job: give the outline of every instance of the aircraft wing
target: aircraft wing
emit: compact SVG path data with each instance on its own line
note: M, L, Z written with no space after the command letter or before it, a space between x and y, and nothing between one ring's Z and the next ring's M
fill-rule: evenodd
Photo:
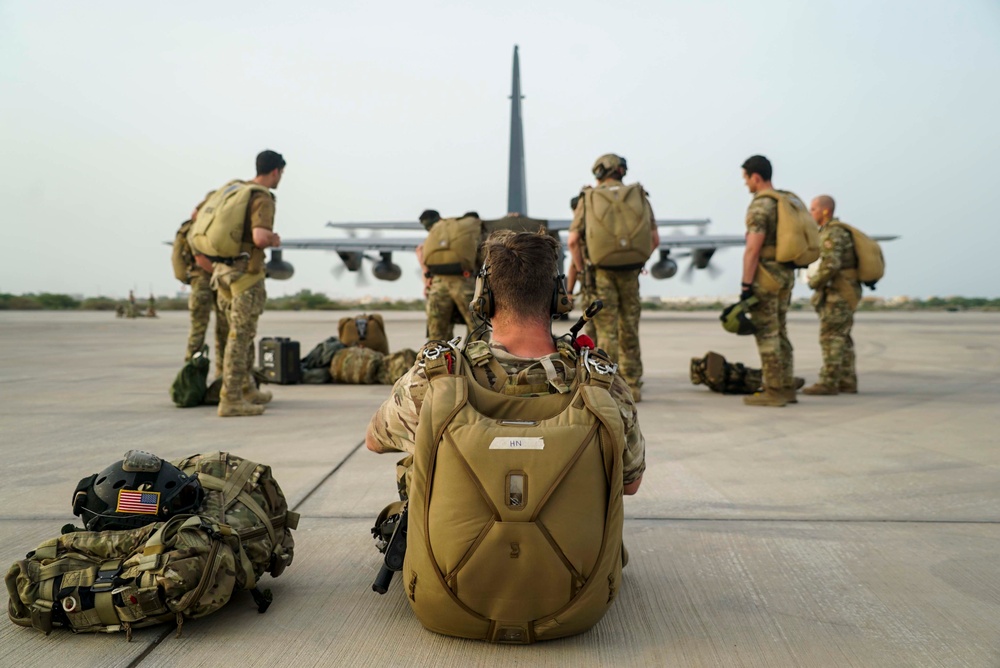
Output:
M424 230L419 222L411 221L342 221L334 222L326 222L326 227L337 229L360 230L364 229L375 230ZM710 219L666 219L657 221L658 227L695 227L702 228L711 223ZM538 219L551 231L565 231L569 229L572 219Z
M424 240L422 237L396 238L372 237L374 238L342 238L282 239L281 249L315 249L346 253L354 253L368 251L382 252L413 251Z

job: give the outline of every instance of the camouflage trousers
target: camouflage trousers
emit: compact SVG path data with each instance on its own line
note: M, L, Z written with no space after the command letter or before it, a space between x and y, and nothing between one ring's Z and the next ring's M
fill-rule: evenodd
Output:
M238 402L242 400L244 388L252 382L251 374L255 357L254 343L256 337L258 320L264 309L266 301L266 292L263 280L232 296L226 288L236 279L243 275L239 271L219 277L218 303L227 315L229 329L224 358L223 366L221 398L228 401Z
M819 337L823 360L823 366L819 375L819 382L829 387L857 387L854 344L851 335L853 324L854 312L844 300L832 300L828 298L817 310L820 320L820 332Z
M595 297L603 300L603 308L594 319L598 346L606 352L612 360L618 363L620 374L631 388L641 387L643 370L639 337L639 322L641 310L638 279L640 270L615 271L595 268Z
M204 344L211 315L214 310L216 316L215 337L215 377L222 377L223 362L229 327L225 313L220 307L216 298L216 292L212 290L209 276L195 276L190 283L191 291L188 302L190 317L190 329L185 360L189 361L195 353L201 350Z
M474 295L475 287L475 278L459 276L434 276L426 298L427 330L427 340L451 340L454 336L454 320L462 320L468 327L466 337L474 328L469 305Z
M779 287L777 292L769 292L762 289L759 284L761 272L759 271L753 283L753 293L760 300L750 311L750 317L756 329L754 334L761 360L761 367L764 389L779 391L794 388L793 348L787 335L786 320L794 284L794 271L777 263L763 260L761 264L770 274Z

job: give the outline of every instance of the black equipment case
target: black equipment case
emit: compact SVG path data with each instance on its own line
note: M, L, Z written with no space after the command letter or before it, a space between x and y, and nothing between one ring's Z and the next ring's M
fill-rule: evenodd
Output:
M260 340L259 347L259 359L261 371L267 382L281 384L295 384L300 382L301 378L300 355L300 345L298 341L293 341L286 337L265 337Z

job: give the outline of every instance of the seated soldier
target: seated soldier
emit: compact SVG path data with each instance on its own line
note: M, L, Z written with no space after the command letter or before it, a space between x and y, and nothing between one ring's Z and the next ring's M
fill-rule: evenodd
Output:
M491 233L483 246L484 268L478 280L473 309L493 326L489 341L475 341L460 351L442 341L430 341L371 420L366 433L367 448L378 453L393 451L408 453L398 469L400 497L409 500L409 535L403 575L415 613L427 628L444 634L495 641L529 642L583 632L599 620L616 593L625 556L621 543L622 496L637 493L644 473L644 443L630 389L603 352L575 348L570 340L553 338L550 324L566 298L564 281L557 271L558 241L546 234L505 231ZM450 518L439 519L432 496L447 495ZM429 567L421 536L426 534L438 564ZM449 607L453 598L477 613L469 618ZM416 577L434 567L446 578ZM482 561L498 557L494 549L503 551L500 562L483 568ZM440 415L443 424L423 425L420 420ZM549 583L573 582L573 587L551 584L559 593L545 594ZM479 541L469 541L462 531L483 532ZM488 545L485 556L470 556L482 545ZM431 410L457 401L458 409ZM455 595L437 587L447 581ZM525 525L538 525L537 534ZM496 405L507 412L497 416Z

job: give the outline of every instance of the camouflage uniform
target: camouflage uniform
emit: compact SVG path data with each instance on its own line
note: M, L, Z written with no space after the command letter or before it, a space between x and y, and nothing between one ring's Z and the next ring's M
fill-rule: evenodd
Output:
M254 346L259 316L263 313L266 301L266 292L264 284L264 251L253 244L251 240L245 239L243 247L250 257L237 259L230 265L220 262L214 263L211 287L217 291L217 302L220 308L227 316L229 329L223 364L223 384L221 392L220 414L225 402L241 403L244 399L244 388L253 386L251 375L255 355ZM272 230L275 208L273 195L255 192L249 202L247 215L250 223L248 231L258 227Z
M410 455L399 462L397 469L397 481L401 497L405 499L415 445L415 433L428 383L423 366L415 365L395 383L390 397L385 401L372 418L369 431L382 448L406 453ZM636 407L629 388L620 376L616 375L609 392L618 405L625 432L625 448L623 452L623 480L626 485L640 479L645 469L645 441L638 424ZM492 342L489 347L493 355L510 377L521 385L535 386L543 391L550 386L545 370L538 363L540 358L523 358L512 355L501 345ZM556 353L549 355L560 378L569 384L575 376L576 353L568 343L558 341ZM520 394L519 396L538 396L538 391ZM524 370L529 370L521 378L516 377ZM564 368L563 359L569 366Z
M454 318L457 314L467 327L467 336L474 328L470 308L475 289L475 278L458 275L434 275L426 297L427 331L427 340L451 340L454 335Z
M810 278L809 284L815 291L811 301L820 317L820 342L823 358L823 365L819 377L820 384L834 390L851 392L857 389L854 346L851 334L854 312L861 296L861 285L857 276L857 260L850 232L834 219L822 226L820 233L821 258L818 272Z
M210 317L214 310L216 318L215 337L215 377L222 377L224 354L229 328L226 314L217 301L216 293L211 287L211 277L202 269L195 267L189 271L191 291L188 302L191 323L185 360L190 360L193 355L203 348Z
M594 293L587 295L581 307L586 308L593 299L602 299L603 307L594 320L597 345L607 353L612 360L618 362L621 375L637 395L641 387L643 370L639 334L641 307L638 277L643 269L619 270L603 269L589 264L583 276L584 284L589 276L593 276ZM580 196L569 232L578 232L581 239L585 239L585 223L586 215L585 198ZM608 178L603 185L610 186L623 186L622 181ZM656 225L651 211L651 234ZM586 258L586 245L583 251Z
M760 300L749 312L756 330L754 334L761 359L764 389L779 392L794 389L793 362L793 348L787 336L786 319L794 284L794 270L787 265L774 260L777 238L777 203L773 198L757 196L751 203L746 214L747 233L763 233L765 236L757 271L752 283L753 294Z

